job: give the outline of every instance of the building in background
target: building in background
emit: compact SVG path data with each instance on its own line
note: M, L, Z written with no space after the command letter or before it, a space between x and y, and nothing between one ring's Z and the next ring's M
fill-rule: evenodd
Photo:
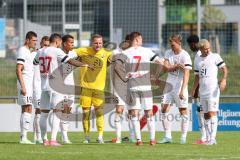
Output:
M6 41L8 53L15 50L23 43L24 35L24 22L23 18L24 12L24 2L27 2L27 18L25 30L35 30L40 36L44 35L48 35L53 32L62 33L68 33L74 36L76 40L75 46L84 45L88 45L91 34L98 33L103 35L106 41L111 40L115 42L121 42L125 35L133 31L140 31L143 35L145 44L155 46L161 49L162 52L168 48L168 37L174 33L181 33L184 40L188 35L197 33L197 1L189 0L103 0L0 0L0 18L5 18L6 26ZM219 47L222 53L240 53L240 21L239 17L240 13L239 9L240 5L239 0L201 0L201 18L202 22L204 18L206 6L210 6L222 12L225 16L225 20L222 22L201 23L201 37L211 40L215 44L215 48ZM182 46L187 47L185 40ZM112 3L112 13L110 7ZM80 13L80 8L82 9Z
M44 35L48 35L53 32L62 34L64 30L65 33L69 33L74 36L76 40L79 40L79 0L65 0L65 25L63 22L62 0L26 0L27 6L27 27L26 31L33 30L40 34ZM91 34L98 33L104 35L105 40L109 40L109 0L82 0L82 35L81 39L90 39ZM23 20L24 10L24 0L1 0L2 7L6 11L0 13L0 17L4 17L8 20L14 20L14 25L15 31L14 36L18 37L20 41L18 45L19 46L24 38L23 35L23 28L21 28L21 22L17 22L20 20ZM35 24L47 27L39 32L39 27L33 26L30 24ZM76 42L76 46L79 44ZM10 37L6 39L11 39Z

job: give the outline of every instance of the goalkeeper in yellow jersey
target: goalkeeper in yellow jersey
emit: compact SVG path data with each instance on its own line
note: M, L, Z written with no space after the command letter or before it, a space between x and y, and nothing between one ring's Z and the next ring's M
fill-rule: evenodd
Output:
M80 101L80 105L83 111L83 128L85 136L83 143L89 143L90 141L89 132L90 134L90 120L91 106L93 106L95 111L96 118L96 122L98 133L98 137L97 141L100 143L104 143L103 138L104 119L103 112L103 107L105 102L104 91L107 71L107 64L110 58L111 52L103 48L103 36L96 34L91 37L91 47L81 48L75 49L75 51L80 58L82 62L85 62L94 66L93 70L89 69L86 67L80 67L80 84L81 88Z

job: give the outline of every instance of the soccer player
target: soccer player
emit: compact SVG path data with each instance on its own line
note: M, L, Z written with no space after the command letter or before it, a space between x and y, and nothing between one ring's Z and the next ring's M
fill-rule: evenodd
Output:
M113 51L113 58L111 66L112 72L113 92L116 99L115 103L117 104L115 106L116 108L114 121L116 129L116 143L121 143L122 139L121 138L121 133L122 121L123 117L122 116L124 109L124 108L126 101L126 93L127 87L126 82L129 80L125 77L126 73L125 66L127 58L122 52L131 46L130 39L130 35L127 35L124 41L120 44L119 48ZM128 120L130 135L130 142L134 142L135 141L135 137L134 132L131 121L129 120Z
M104 102L105 104L104 91L106 78L106 74L107 64L110 60L109 57L113 53L103 48L103 38L100 34L96 34L91 37L91 46L84 48L79 48L74 50L80 58L82 62L88 63L94 65L94 70L89 70L85 68L80 68L80 85L82 88L80 96L80 105L83 111L83 128L85 136L83 143L90 143L90 120L91 106L93 106L95 111L96 119L96 123L98 132L98 136L97 141L100 143L104 143L103 136L104 119L103 112Z
M64 84L69 85L68 91L69 93L64 95L65 102L66 101L70 101L70 103L67 103L65 104L62 116L63 116L60 121L60 126L62 133L62 140L64 144L71 144L71 142L68 137L67 132L68 132L69 124L68 118L72 107L73 107L75 98L75 87L73 71L75 68L76 67L72 65L67 63L63 63L65 64L62 64L63 74ZM72 50L74 46L74 37L70 35L64 35L62 38L62 48L66 55L67 55L71 58L76 59L77 57L76 53L73 51ZM67 105L70 104L72 105Z
M197 106L197 112L198 124L201 136L200 139L196 140L194 144L202 144L206 142L207 141L207 137L204 122L204 114L202 108L200 104L198 92L199 88L199 86L195 89L197 90L193 90L191 94L192 98L196 104ZM196 35L191 35L187 38L187 42L189 46L189 47L193 53L195 59L200 56L201 56L201 52L198 47L199 37ZM195 83L197 83L195 78L194 84Z
M205 144L209 145L212 145L217 144L216 140L216 136L218 123L217 114L219 107L219 101L220 91L224 90L226 86L227 72L228 74L227 68L223 60L220 56L219 54L213 53L211 52L211 48L210 43L205 39L200 40L200 41L198 45L201 52L201 56L197 57L196 58L194 64L195 76L195 80L196 82L193 87L193 92L197 87L199 81L199 89L200 103L202 106L204 114L206 131L210 136L210 141ZM223 72L221 80L220 80L218 84L218 69L219 69Z
M41 112L40 108L41 90L41 81L40 70L38 65L34 65L33 68L34 68L33 85L33 105L35 109L35 115L33 123L34 137L34 141L36 144L40 144L43 143L41 136L40 125L40 116ZM47 36L43 36L40 43L40 50L49 46L49 37ZM37 53L37 49L36 51L32 52L33 56L35 57Z
M26 34L26 36L24 46L23 46L18 50L17 55L17 59L16 72L17 78L18 98L18 104L21 105L21 110L22 112L20 120L20 126L21 132L20 143L23 144L33 144L27 137L27 132L28 132L30 128L32 108L32 102L33 96L32 98L33 90L33 74L34 76L33 69L33 61L34 57L30 50L35 48L37 40L37 35L35 32L31 31Z
M183 49L182 50L181 43L182 39L180 35L176 34L170 36L169 41L171 48L171 49L166 51L165 56L164 65L168 74L166 82L170 83L172 88L172 89L169 93L169 91L166 93L167 90L169 90L168 86L165 86L165 91L161 106L161 111L163 115L162 120L163 127L165 131L165 137L161 140L157 142L161 144L164 143L171 143L172 141L171 130L171 122L168 118L169 109L170 109L170 104L175 103L177 108L179 108L181 125L181 132L182 132L180 140L180 144L184 144L186 143L186 139L188 128L189 123L188 110L187 111L188 105L188 83L190 71L192 68L192 64L191 59L188 53Z
M61 63L68 63L75 66L80 67L90 67L91 69L91 66L82 63L71 58L63 52L60 48L62 45L62 40L61 35L55 33L50 36L50 46L46 48L41 50L37 55L34 60L34 63L40 65L41 81L41 87L42 91L40 103L41 112L40 123L41 133L44 145L60 146L60 145L56 140L56 138L60 123L60 120L58 116L57 117L57 112L62 109L64 104L63 105L64 98L63 94L56 91L57 88L52 88L49 82L52 81L62 80L63 78L62 72L60 66ZM51 141L49 142L47 138L47 121L49 112L52 108L53 110L53 116L51 134ZM58 106L62 106L60 110Z
M149 49L142 47L142 37L141 33L137 32L132 32L130 35L130 39L132 46L123 52L127 57L127 61L129 65L127 67L127 71L128 71L127 75L128 81L127 87L130 88L126 91L128 92L127 99L128 97L127 104L130 115L130 119L134 128L135 134L137 140L136 145L142 145L139 116L141 109L143 109L145 114L147 118L147 123L148 129L150 133L150 145L156 145L155 136L155 122L152 110L153 104L150 77L150 63L152 62L159 63L163 65L163 60L154 53Z
M40 43L40 48L44 48L49 46L50 41L49 40L49 36L43 36Z

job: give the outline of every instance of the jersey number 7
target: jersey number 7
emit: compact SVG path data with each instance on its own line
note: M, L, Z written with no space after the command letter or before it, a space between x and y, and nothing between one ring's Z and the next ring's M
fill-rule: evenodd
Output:
M135 66L133 71L135 72L138 71L141 60L141 56L133 56L133 59L136 60Z

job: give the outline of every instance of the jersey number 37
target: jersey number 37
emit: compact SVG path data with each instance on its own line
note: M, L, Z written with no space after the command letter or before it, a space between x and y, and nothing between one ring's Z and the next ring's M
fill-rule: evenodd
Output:
M40 69L40 73L48 73L50 68L51 60L52 62L52 57L47 56L45 57L39 57L40 65L41 66Z

